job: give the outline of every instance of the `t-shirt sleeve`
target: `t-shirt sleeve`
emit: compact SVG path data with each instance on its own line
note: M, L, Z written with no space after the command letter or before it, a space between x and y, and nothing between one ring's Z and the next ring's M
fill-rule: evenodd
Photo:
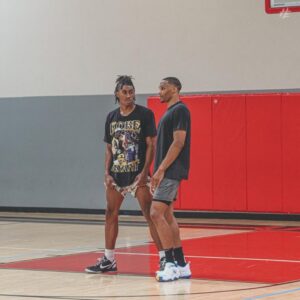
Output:
M148 110L145 115L144 130L145 137L153 137L157 135L157 133L156 129L154 113L150 110Z
M105 125L105 127L104 140L103 138L104 142L105 142L109 144L111 144L111 138L112 140L110 133L110 122L109 117L107 117Z
M190 114L189 110L184 107L178 109L174 112L173 119L173 131L180 130L188 131L188 129L190 125Z

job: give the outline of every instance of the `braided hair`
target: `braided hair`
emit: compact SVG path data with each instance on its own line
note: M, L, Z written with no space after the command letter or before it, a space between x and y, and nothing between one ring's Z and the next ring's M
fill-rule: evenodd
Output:
M115 95L115 103L119 102L119 98L117 96L117 92L122 89L124 85L132 86L134 90L136 90L135 89L134 85L132 81L133 77L132 76L124 75L119 75L116 80L116 85L114 93Z

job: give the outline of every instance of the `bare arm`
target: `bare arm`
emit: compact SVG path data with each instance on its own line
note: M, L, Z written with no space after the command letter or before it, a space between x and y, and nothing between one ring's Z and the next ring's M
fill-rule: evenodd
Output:
M112 158L112 148L111 144L106 144L105 159L105 184L106 186L111 188L114 181L111 175L110 174L110 169Z
M186 131L182 130L178 130L173 132L173 141L164 159L161 163L154 175L153 175L151 183L151 187L152 191L156 189L160 184L164 177L165 173L165 172L168 168L176 159L184 146L186 137Z
M139 185L146 184L150 166L153 160L154 156L155 149L155 145L156 137L146 137L146 148L145 163L143 169L140 174L136 177L136 181L138 181L137 185Z

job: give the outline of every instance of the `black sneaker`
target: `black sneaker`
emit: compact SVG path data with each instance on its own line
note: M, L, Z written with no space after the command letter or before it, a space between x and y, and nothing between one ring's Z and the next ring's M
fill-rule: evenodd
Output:
M159 271L160 271L164 270L166 262L166 257L162 257L159 262Z
M85 270L85 272L90 273L100 273L109 272L113 272L117 271L117 269L116 260L111 261L106 258L106 256L103 256L101 260L98 260L96 264L92 266L87 267Z

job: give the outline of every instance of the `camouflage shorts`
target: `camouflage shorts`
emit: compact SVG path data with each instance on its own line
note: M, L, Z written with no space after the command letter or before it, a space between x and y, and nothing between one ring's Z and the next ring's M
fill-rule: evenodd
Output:
M113 183L114 189L120 193L125 197L127 193L130 193L134 198L136 193L138 187L145 186L143 185L137 185L137 182L135 182L131 184L131 185L123 187L118 186L116 183ZM147 183L145 185L146 186L150 188L150 177L147 178Z

